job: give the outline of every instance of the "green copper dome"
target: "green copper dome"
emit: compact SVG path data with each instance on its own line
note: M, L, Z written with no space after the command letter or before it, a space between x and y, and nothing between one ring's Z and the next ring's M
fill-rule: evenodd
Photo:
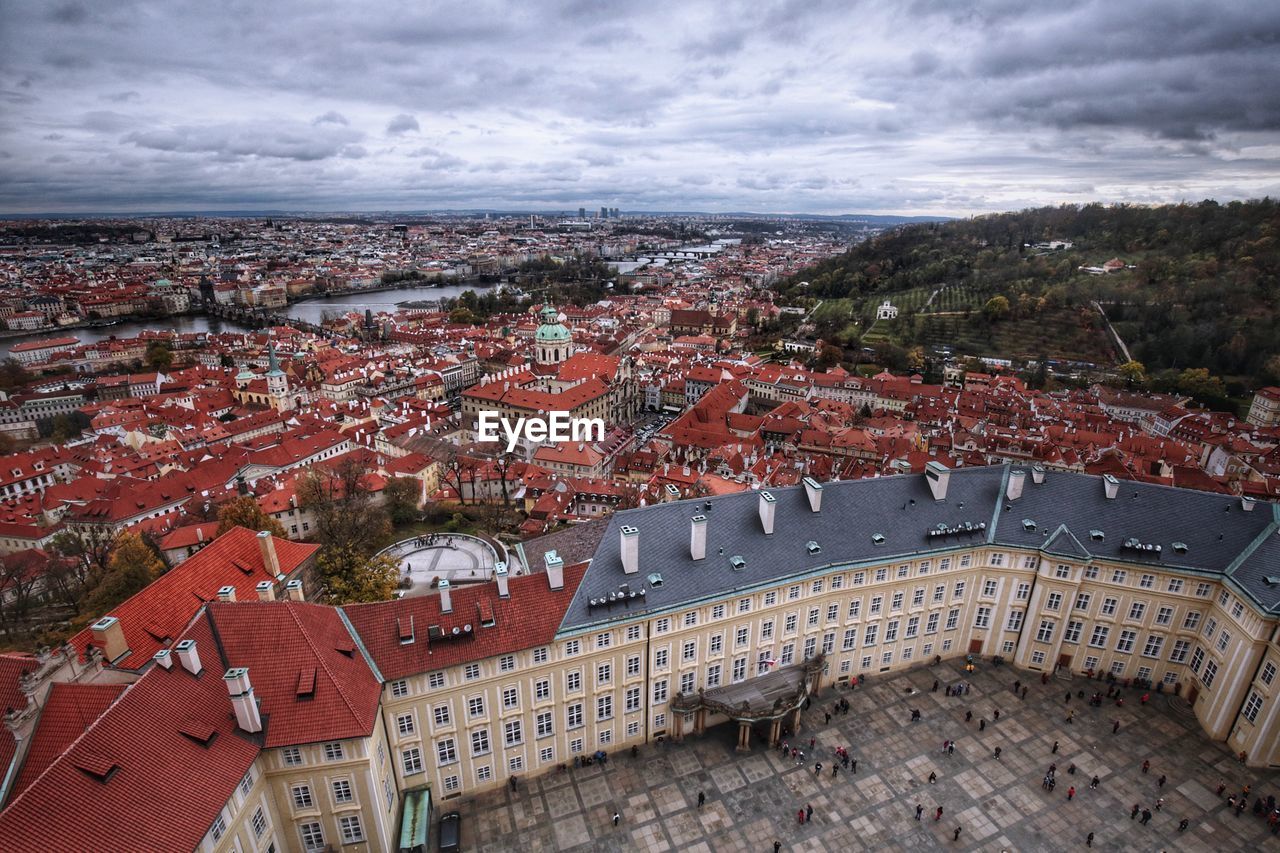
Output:
M558 313L553 306L547 305L540 312L541 323L536 332L535 340L539 343L562 343L571 341L571 333L567 327L558 322Z

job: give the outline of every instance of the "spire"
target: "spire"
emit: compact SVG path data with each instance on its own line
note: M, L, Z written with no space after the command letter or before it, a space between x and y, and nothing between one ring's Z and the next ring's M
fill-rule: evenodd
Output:
M268 344L269 362L268 376L275 376L284 375L282 371L275 353L273 341L269 338Z

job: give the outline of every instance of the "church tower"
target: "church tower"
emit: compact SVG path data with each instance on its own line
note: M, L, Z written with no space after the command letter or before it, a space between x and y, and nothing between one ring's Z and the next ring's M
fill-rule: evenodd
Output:
M568 359L573 350L570 330L558 320L558 311L549 303L543 307L540 313L541 322L535 334L535 362L541 366L555 366Z
M292 408L292 402L289 397L288 377L280 367L274 348L274 343L269 341L269 368L266 374L267 392L271 399L273 407L280 411Z

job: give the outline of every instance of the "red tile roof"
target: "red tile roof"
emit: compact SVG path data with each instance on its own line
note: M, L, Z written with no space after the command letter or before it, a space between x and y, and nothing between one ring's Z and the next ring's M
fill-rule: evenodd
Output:
M125 689L125 684L98 684L54 683L46 698L21 767L8 798L12 800L31 785L74 741L88 730Z
M394 679L551 643L586 569L586 562L564 567L564 589L551 590L544 572L509 579L510 598L498 598L496 582L461 587L452 591L452 613L442 614L439 595L416 596L393 601L349 606L343 609L385 679ZM448 631L469 624L473 627L471 638L428 641L428 628L437 625ZM480 602L488 602L497 625L483 628L478 617ZM412 619L415 642L401 644L401 626L408 626Z

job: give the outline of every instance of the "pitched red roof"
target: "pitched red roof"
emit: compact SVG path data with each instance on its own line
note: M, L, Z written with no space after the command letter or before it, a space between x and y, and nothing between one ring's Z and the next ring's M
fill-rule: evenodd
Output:
M226 585L235 586L238 599L256 599L257 582L274 579L266 570L255 532L237 526L109 612L118 619L131 652L115 664L119 668L138 670L147 665L154 653L174 642L204 603L216 600L218 589ZM287 576L318 550L318 546L273 537L281 573ZM92 631L86 628L71 638L70 643L81 656L93 641Z
M509 578L510 598L499 598L495 582L457 588L452 593L452 613L441 613L439 595L416 596L392 601L347 606L344 611L384 678L393 679L551 643L586 569L586 562L564 567L564 589L551 591L544 573ZM429 641L428 628L438 625L447 632L471 624L471 638ZM492 610L495 627L482 627L479 615L482 601ZM401 641L402 628L407 636L411 619L414 642L403 645Z
M8 798L12 800L28 787L79 737L88 730L125 689L125 684L87 684L54 682L46 698L21 767Z

